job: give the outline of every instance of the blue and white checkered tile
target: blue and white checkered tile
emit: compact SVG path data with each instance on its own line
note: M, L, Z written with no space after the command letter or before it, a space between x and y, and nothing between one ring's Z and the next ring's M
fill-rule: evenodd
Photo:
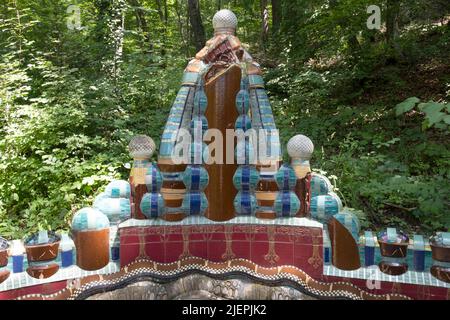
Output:
M334 192L329 192L329 194L328 195L336 199L336 200L338 204L339 212L343 210L344 208L341 198Z
M241 89L238 93L236 97L236 108L238 112L240 115L244 115L248 114L250 107L250 96L248 90L244 89L242 82L241 84Z
M183 181L188 191L202 191L208 186L209 180L209 175L206 169L199 165L193 165L187 167L185 172L183 175Z
M156 219L161 217L164 213L165 205L164 200L161 194L159 193L148 193L143 196L143 197L140 204L140 208L143 214L149 219Z
M131 194L131 188L129 182L128 182L124 180L115 180L108 184L105 190L105 194L109 197L114 198L130 198Z
M283 164L283 165L276 174L275 177L276 182L280 190L286 191L293 190L295 187L297 182L297 178L295 172L291 166L287 164Z
M147 170L147 172L145 178L145 183L149 192L158 193L161 188L163 184L163 177L157 165L158 164L152 164Z
M344 209L344 210L333 216L341 223L341 224L345 226L355 239L357 242L359 239L360 227L360 223L358 218L354 214L349 211Z
M235 123L235 129L238 130L243 130L244 132L252 128L252 124L251 119L248 115L240 115L237 119Z
M242 192L242 191L237 194L235 198L234 203L235 210L238 216L251 216L255 215L257 208L257 200L255 195L250 192Z
M294 192L290 191L282 191L279 192L275 201L275 211L278 217L294 217L298 212L300 208L301 204L300 200Z
M322 195L316 196L311 198L310 212L312 218L325 223L333 216L339 212L339 204L336 198L332 196L328 195Z
M85 208L78 211L74 216L72 220L72 231L84 231L101 230L110 227L110 222L107 216L97 209L93 208Z
M109 199L110 197L104 192L103 192L99 194L95 197L93 204L93 206L95 209L98 205L98 203L104 199Z
M114 223L128 219L131 215L131 208L130 199L122 198L105 198L97 201L94 205L94 207L102 212L107 216L111 223Z
M185 195L182 204L182 208L184 212L188 215L193 216L204 215L209 205L208 200L204 192L190 192Z
M313 173L312 175L311 184L311 193L312 197L323 195L328 195L333 189L332 185L329 179L323 175L317 173Z
M233 183L237 190L246 191L254 191L256 188L260 179L260 176L258 170L252 166L241 166L237 169L233 179Z

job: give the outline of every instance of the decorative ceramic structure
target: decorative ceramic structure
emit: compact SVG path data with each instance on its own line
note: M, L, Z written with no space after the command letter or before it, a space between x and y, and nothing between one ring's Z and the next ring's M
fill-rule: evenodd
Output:
M204 192L209 182L209 177L208 173L205 168L200 165L192 165L187 167L183 177L183 181L187 189L187 192L183 201L183 208L184 212L188 215L204 215L206 210L208 206L208 201Z
M276 175L275 179L278 185L279 191L277 198L275 202L275 212L277 213L277 217L294 217L298 212L300 208L301 204L299 199L293 191L295 187L297 182L297 178L294 171L291 166L284 164L280 169Z
M430 246L432 250L432 255L434 262L431 271L432 275L436 278L447 283L450 283L450 233L438 233L430 239Z
M308 217L310 212L311 192L311 181L312 177L310 165L310 160L314 151L314 146L311 140L307 137L303 135L297 135L290 139L287 146L288 153L291 158L291 164L297 176L297 181L295 189L296 194L300 200L301 204L301 207L296 217Z
M130 200L125 198L103 198L95 201L93 207L99 210L106 215L111 223L119 223L128 219L131 217L131 207Z
M131 190L129 182L122 180L115 180L117 181L113 181L109 184L107 186L105 190L105 194L109 197L114 198L127 198L129 199L131 195Z
M8 264L8 252L9 244L7 240L1 237L0 238L0 284L6 280L9 276L10 275L10 271L6 268Z
M311 202L311 207L310 209L312 218L322 222L326 223L330 218L339 213L340 203L337 198L331 195L319 195L321 196L312 197Z
M238 20L235 14L231 11L227 9L223 9L223 10L218 11L213 18L213 25L214 31L216 34L225 33L229 33L227 32L234 34L236 30L238 24Z
M325 176L320 174L314 173L312 174L311 183L311 196L314 197L322 195L328 195L333 189L333 187L329 179Z
M81 269L91 271L100 269L106 266L109 262L110 254L109 229L110 223L108 217L99 210L92 208L83 208L74 215L72 222L72 233L76 248L77 260L77 264Z
M398 231L394 228L388 228L387 231L382 231L378 236L378 242L380 246L380 251L383 258L379 265L380 270L384 273L397 276L406 273L408 270L408 265L406 261L407 253L409 242L409 238L406 234L401 231Z
M351 211L344 210L335 215L334 214L334 218L347 228L357 242L359 240L360 224L359 220L356 216L356 215L350 212Z
M145 180L148 170L151 165L151 158L156 150L156 146L154 142L150 137L143 135L138 135L132 139L128 147L130 155L133 159L133 167L132 167L129 180L131 189L131 217L137 219L146 219L140 208L140 204L144 195L148 192L146 180Z
M56 273L59 269L59 265L55 261L58 255L58 253L61 237L53 232L41 231L36 233L27 238L24 242L29 267L27 268L27 272L31 277L39 279L45 279L50 277Z
M162 217L165 211L165 205L163 197L160 191L163 183L163 179L160 170L154 162L148 169L145 178L145 182L147 186L148 193L143 196L140 205L140 209L147 219L154 219Z

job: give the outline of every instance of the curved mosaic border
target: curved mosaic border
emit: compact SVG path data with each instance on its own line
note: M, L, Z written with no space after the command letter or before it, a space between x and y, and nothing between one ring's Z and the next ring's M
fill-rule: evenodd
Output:
M215 279L224 280L239 278L249 279L262 284L273 286L284 286L291 287L309 296L322 299L379 300L412 300L405 295L395 294L377 295L366 292L354 285L346 282L324 283L317 281L298 268L291 266L283 266L272 268L263 268L248 260L238 259L222 263L217 263L194 257L189 257L177 262L168 264L158 263L147 260L138 260L122 268L120 272L108 275L95 275L71 281L65 289L50 295L32 294L17 298L17 300L82 300L96 294L123 288L131 284L150 278L160 282L171 282L179 278L198 273Z

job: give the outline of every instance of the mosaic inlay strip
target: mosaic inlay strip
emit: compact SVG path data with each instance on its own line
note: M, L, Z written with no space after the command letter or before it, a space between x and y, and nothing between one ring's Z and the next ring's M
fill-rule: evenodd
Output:
M211 277L220 277L241 274L260 282L277 284L284 283L296 287L312 296L324 299L380 300L406 300L411 298L398 294L376 295L362 290L355 285L345 282L323 283L313 279L301 270L291 266L282 266L274 268L263 268L247 260L239 259L221 263L214 263L200 258L190 257L167 265L146 260L139 260L124 267L117 273L105 276L100 275L79 279L70 284L65 289L50 295L32 294L17 298L20 300L68 300L83 299L93 294L117 289L128 283L133 283L144 277L150 277L170 281L194 272L205 274Z
M391 276L381 272L377 266L374 266L370 268L363 268L353 271L347 271L341 270L331 265L324 265L324 275L337 277L357 279L369 279L373 281L378 281L396 283L415 284L413 285L428 286L450 288L450 284L446 283L435 278L428 272L421 272L411 271L399 276Z

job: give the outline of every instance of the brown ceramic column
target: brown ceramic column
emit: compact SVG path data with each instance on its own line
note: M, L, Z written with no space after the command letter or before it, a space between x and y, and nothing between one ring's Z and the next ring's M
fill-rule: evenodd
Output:
M240 89L241 73L240 67L236 65L232 66L221 72L206 83L205 89L208 100L208 107L205 115L208 121L209 129L219 129L223 136L223 160L224 164L215 164L207 165L206 168L209 174L209 184L205 192L209 202L209 206L205 216L214 221L227 221L235 218L234 201L237 191L233 184L233 177L237 168L237 164L226 164L226 129L234 129L238 114L235 104L236 96ZM228 152L233 152L234 158L234 150Z

